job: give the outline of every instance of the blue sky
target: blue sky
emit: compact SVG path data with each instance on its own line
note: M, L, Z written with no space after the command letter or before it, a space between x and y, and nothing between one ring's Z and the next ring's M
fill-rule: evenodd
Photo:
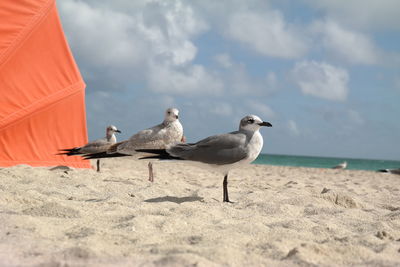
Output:
M126 139L136 132L161 122L165 108L178 107L187 140L193 142L210 135L237 130L240 118L248 114L255 114L272 123L272 128L262 129L264 140L263 153L400 160L399 140L400 136L400 19L400 0L317 0L223 1L201 0L190 1L100 0L62 0L57 3L64 29L76 60L87 84L86 97L89 139L103 137L107 125L114 124L124 132L119 139Z

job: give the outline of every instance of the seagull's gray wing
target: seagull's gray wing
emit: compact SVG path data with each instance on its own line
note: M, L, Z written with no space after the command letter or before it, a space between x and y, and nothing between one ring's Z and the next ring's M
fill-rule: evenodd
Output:
M109 148L112 143L106 140L108 139L105 138L101 138L103 139L98 139L91 142L90 142L84 146L79 149L79 153L86 154L102 152L106 151Z
M163 140L163 135L165 135L166 131L165 127L162 123L153 127L140 131L134 135L129 139L129 142L136 147L144 147L148 146L155 147L157 146L156 142L162 142Z
M111 146L107 153L120 153L132 155L136 153L135 149L142 148L164 148L165 146L162 136L164 134L165 130L162 124L160 124L155 126L138 132L132 136L127 140L117 143Z
M167 150L170 155L187 160L196 161L204 163L220 165L234 163L246 158L248 154L246 147L246 134L239 132L235 132L231 133L212 136L193 144L179 144L174 146Z
M183 133L179 132L173 131L173 129L161 123L153 127L140 131L125 141L114 145L106 152L111 153L120 153L132 155L136 153L136 149L147 149L145 148L154 149L164 149L168 144L179 142L182 138Z

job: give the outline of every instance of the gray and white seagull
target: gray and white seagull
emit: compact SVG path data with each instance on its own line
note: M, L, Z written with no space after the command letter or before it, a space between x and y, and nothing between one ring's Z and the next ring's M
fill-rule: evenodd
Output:
M136 149L164 149L169 146L177 143L184 142L183 128L179 120L179 110L175 108L168 108L165 112L165 114L163 122L155 126L138 132L125 141L119 142L109 147L105 152L89 154L82 156L86 159L93 159L115 157L120 157L129 156L137 154ZM148 166L149 170L149 181L153 182L153 176L152 163L150 162Z
M121 133L121 131L117 129L117 127L113 125L111 125L106 128L106 136L103 138L92 141L83 146L65 149L60 149L61 152L57 155L78 156L80 156L88 154L96 153L100 153L106 151L109 147L117 142L116 138L115 133ZM98 158L97 163L97 172L101 171L100 170L100 161Z
M136 151L157 154L155 155L143 157L140 159L170 159L185 160L209 166L219 171L224 175L223 186L223 202L230 202L228 194L228 174L231 169L250 163L255 160L261 151L263 144L263 138L259 131L262 126L272 127L271 123L263 121L256 115L249 115L240 120L239 130L230 133L211 136L197 142L185 144L183 143L174 145L164 150L146 149L139 149Z

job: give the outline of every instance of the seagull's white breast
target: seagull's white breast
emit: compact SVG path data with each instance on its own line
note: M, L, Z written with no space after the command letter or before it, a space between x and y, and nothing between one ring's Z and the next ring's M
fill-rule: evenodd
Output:
M112 135L109 139L108 141L112 144L115 144L117 141L115 134L112 134Z
M182 138L183 134L183 128L181 124L178 120L177 120L172 123L168 125L165 129L165 133L163 133L163 138L166 146L180 142Z
M253 161L257 158L261 151L263 146L263 138L259 131L256 131L251 138L247 145L248 147L248 152L249 154L245 161L249 163Z

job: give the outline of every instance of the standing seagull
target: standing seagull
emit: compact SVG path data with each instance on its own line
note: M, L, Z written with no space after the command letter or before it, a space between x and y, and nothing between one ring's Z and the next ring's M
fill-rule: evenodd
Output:
M69 156L82 155L94 153L98 153L106 151L109 147L117 142L116 138L115 133L121 133L121 131L117 129L115 125L111 125L106 128L106 137L92 141L81 147L76 147L68 149L62 149L59 151L64 151L58 154L59 155L65 155ZM101 171L100 170L100 160L97 160L97 172Z
M111 146L105 152L89 154L84 156L85 159L90 159L114 157L130 156L136 154L136 149L164 149L167 147L184 141L183 128L179 120L179 110L175 108L168 108L165 112L164 120L162 123L152 127L138 132L127 140L115 144ZM153 182L152 162L148 164L149 171L149 181Z
M378 172L382 172L394 174L400 175L400 168L396 169L382 169L378 170Z
M216 135L208 137L196 143L186 144L177 144L165 150L140 149L139 152L153 153L158 155L143 157L143 159L155 158L160 159L176 159L185 160L202 163L215 168L223 173L224 177L223 184L223 202L230 202L228 195L228 173L233 168L248 164L255 160L261 151L263 144L263 138L259 131L262 126L272 127L271 123L262 121L258 116L253 115L249 115L240 120L239 130L231 133Z
M331 168L336 169L346 169L347 167L347 161L345 161L341 163Z

